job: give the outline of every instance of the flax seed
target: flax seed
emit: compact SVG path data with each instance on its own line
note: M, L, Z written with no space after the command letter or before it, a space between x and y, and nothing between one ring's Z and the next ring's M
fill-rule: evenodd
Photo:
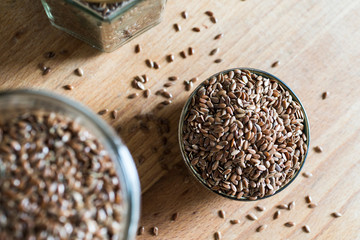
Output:
M179 24L175 23L174 26L175 31L177 32L181 31L181 26Z
M179 213L177 212L173 214L171 218L172 221L176 221L178 219L179 215Z
M144 234L145 230L145 228L146 227L142 226L140 227L139 227L137 235L139 235L139 236Z
M160 103L163 105L168 105L172 103L172 101L170 100L166 100Z
M159 232L158 227L157 228L156 226L152 228L152 233L154 236L158 236Z
M221 63L222 61L222 59L218 59L214 60L214 63Z
M76 69L75 70L75 74L81 77L82 75L83 77L84 73L83 69L79 68L78 68Z
M184 10L181 14L181 16L185 19L189 18L188 17L188 13L185 11Z
M43 70L42 75L46 75L50 73L52 71L50 67L44 67Z
M133 93L129 95L128 94L128 99L133 99L137 97L138 97L138 93Z
M103 109L99 111L98 114L99 115L103 115L109 112L109 110L107 109Z
M186 54L185 51L181 51L179 54L181 57L185 59L186 58Z
M195 52L193 48L191 47L188 48L188 53L189 55L193 55Z
M210 17L214 16L214 13L211 11L206 11L205 14Z
M246 216L249 220L254 221L258 219L256 215L252 213L251 213Z
M226 215L225 216L225 211L221 210L219 210L218 213L219 217L224 219Z
M314 208L318 206L318 204L314 203L310 203L309 205L308 203L308 208Z
M134 84L136 88L140 90L144 90L145 88L145 86L139 81L135 81Z
M111 117L114 119L117 119L118 115L118 111L117 110L113 110L111 113Z
M275 220L278 219L281 213L279 210L275 212L273 216L274 221Z
M240 222L240 220L236 219L232 220L230 220L230 223L234 225L237 224L241 223Z
M302 230L306 233L310 233L311 231L309 226L308 225L304 225L302 228Z
M172 82L168 82L163 85L165 88L168 88L174 85Z
M217 17L216 19L213 15L211 18L210 16L210 21L215 24L218 22Z
M256 210L261 212L266 210L266 208L262 206L259 205L255 207Z
M190 79L189 83L190 82L194 83L198 81L198 77L197 77Z
M279 61L276 61L272 63L271 67L274 68L278 66L279 65Z
M333 212L331 215L335 218L343 217L342 216L342 214L338 212Z
M322 93L322 99L324 100L328 97L329 93L329 92L326 91Z
M209 54L211 56L212 56L218 53L219 52L219 48L214 48L216 49L211 50Z
M321 153L323 152L323 148L321 146L318 146L314 147L315 152L320 153Z
M159 66L161 65L156 62L152 62L154 63L154 69L160 69L161 66Z
M292 227L296 225L294 222L290 221L288 223L287 221L284 225L287 227Z
M73 90L74 88L74 86L72 85L66 85L62 87L66 90Z
M302 175L307 178L309 178L313 176L312 173L308 172L304 172Z
M191 29L193 30L192 31L196 32L200 32L200 28L199 27L195 27Z
M175 57L173 54L169 54L166 58L169 63L174 61Z
M289 203L288 206L288 210L291 210L295 208L295 201L293 201Z
M282 209L288 209L288 205L286 204L281 204L277 206L277 208Z
M312 199L310 195L306 196L305 199L306 203L312 203Z
M134 51L135 49L135 53L140 53L141 51L141 46L138 44L136 44L135 47Z
M225 35L221 33L217 35L214 37L214 40L218 40L222 38L222 37Z
M214 234L214 239L217 240L221 240L222 238L221 231L220 233L219 231Z
M154 62L152 60L148 59L145 60L146 65L150 68L154 68Z
M175 76L171 76L167 79L170 81L175 81L179 80L179 77Z
M164 88L161 95L166 98L172 98L173 97L171 93L167 92Z
M257 232L261 232L267 228L267 226L265 223L264 225L260 225L256 230Z
M44 57L49 59L54 58L56 54L54 53L56 52L49 51L51 52L46 52L44 55Z

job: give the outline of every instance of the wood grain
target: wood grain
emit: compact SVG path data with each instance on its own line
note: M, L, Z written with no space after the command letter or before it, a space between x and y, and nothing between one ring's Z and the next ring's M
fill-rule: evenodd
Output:
M39 0L6 0L0 2L0 89L31 87L50 90L77 100L88 106L96 112L104 108L118 109L120 117L112 121L109 114L103 117L117 130L121 125L119 133L137 161L144 156L145 160L138 168L143 191L143 210L141 223L146 227L146 233L138 239L213 239L214 231L221 231L224 239L360 239L360 151L358 146L360 141L360 90L358 83L360 76L360 1L315 0L289 1L272 0L266 1L256 0L242 1L236 0L168 1L163 22L111 54L101 53L78 40L50 26ZM314 176L308 180L300 176L289 188L274 197L254 203L225 200L208 191L187 174L181 161L177 140L177 125L181 109L189 93L185 91L183 81L197 76L201 81L221 70L239 66L259 68L274 74L287 83L297 94L306 108L311 126L311 146L322 145L324 152L320 154L310 151L304 170L312 172ZM170 123L170 132L164 135L158 134L158 126L152 123L148 132L139 130L135 115L153 113L158 118L168 119ZM151 79L146 85L153 93L149 99L139 97L134 100L127 99L128 94L141 91L131 88L132 77L146 73ZM181 78L169 91L174 95L173 103L159 111L156 106L165 99L154 95L173 74ZM276 204L287 203L293 200L297 202L295 209L290 211L284 210L278 220L272 220ZM148 69L144 63L147 58L157 61L161 66L160 70ZM178 53L190 47L195 48L195 54L183 60ZM307 209L304 197L309 194L318 205L315 209ZM52 68L52 72L43 77L37 66L41 62ZM203 12L212 10L219 21L214 25ZM155 225L159 227L159 237L150 237L149 229ZM253 222L245 219L245 215L251 212L255 213L259 219ZM77 67L84 68L84 77L77 77L73 72ZM43 55L48 51L55 51L55 59L45 59ZM329 215L334 211L340 211L344 216L335 220ZM216 215L221 208L226 211L227 219L221 219ZM170 52L175 55L174 63L167 63L165 58ZM269 225L267 229L260 233L255 232L256 228L265 223ZM284 228L284 223L290 220L296 222L296 227ZM253 208L259 203L268 209L260 213ZM307 223L312 231L308 234L302 232L301 227ZM221 50L215 56L209 57L209 52L218 46ZM133 48L137 44L142 45L142 52L136 55ZM170 221L173 212L179 212L179 219L175 222ZM190 17L184 20L179 13L186 9ZM173 23L181 24L181 32L174 32ZM70 92L61 87L71 83L75 88ZM241 224L230 225L229 219L241 219ZM326 100L320 99L323 91L331 92ZM224 37L218 41L213 39L218 33L224 33ZM194 27L201 27L199 34L190 30ZM279 61L277 68L270 68L273 61ZM220 64L213 63L216 58L224 59ZM163 146L163 136L167 138L167 145Z

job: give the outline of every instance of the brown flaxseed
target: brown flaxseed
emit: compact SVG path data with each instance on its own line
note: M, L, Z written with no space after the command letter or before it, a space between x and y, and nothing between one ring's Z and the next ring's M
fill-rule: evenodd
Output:
M172 82L168 82L163 85L165 88L168 88L174 85Z
M56 56L55 52L51 51L47 52L44 54L44 57L50 59L55 57Z
M167 92L164 88L161 94L163 97L168 98L172 98L173 97L171 93Z
M159 65L158 63L154 61L153 64L154 62L154 69L160 69L161 65L160 67L160 63Z
M206 11L205 14L210 17L214 16L214 13L211 11Z
M200 28L198 27L194 27L193 26L192 31L196 32L200 32Z
M293 201L289 203L288 206L288 210L291 210L295 208L295 201Z
M188 53L189 55L193 55L195 52L195 50L191 47L188 48Z
M76 75L81 76L85 75L84 74L84 72L82 68L76 68L78 69L74 69L76 70L74 71Z
M226 215L225 212L226 211L220 210L218 212L219 217L224 219Z
M318 206L318 204L316 203L310 203L309 205L308 203L308 208L314 208Z
M230 223L234 225L237 224L241 223L240 222L240 220L236 219L232 219L234 220L230 220Z
M63 88L66 90L73 90L74 88L74 86L69 84L68 85L64 85Z
M257 232L261 232L267 228L267 226L265 223L264 225L260 225L256 230Z
M182 11L184 12L181 12L181 16L185 19L189 18L188 17L188 13L186 11Z
M171 76L167 79L170 81L175 81L179 80L179 77L175 76Z
M277 206L277 208L282 209L288 209L288 205L286 204L281 204Z
M318 146L314 147L315 152L320 153L321 153L323 152L323 148L321 146Z
M114 119L117 119L118 115L118 111L117 110L113 110L111 113L111 117Z
M104 115L109 112L109 109L103 109L99 111L98 110L98 115Z
M42 75L47 75L48 74L52 71L50 67L43 67L43 70Z
M290 221L288 223L287 221L284 225L287 227L292 227L296 225L294 222Z
M258 219L256 215L252 213L250 213L246 216L249 220L254 221Z
M266 208L262 206L259 205L255 207L256 210L261 212L266 210Z
M302 228L302 230L306 233L310 233L311 231L309 226L308 225L304 225Z
M194 83L198 81L199 78L197 77L195 77L191 79L188 81Z
M272 63L271 66L273 68L277 67L279 65L279 61L276 61Z
M214 48L216 49L211 50L209 54L211 56L212 56L219 52L219 48Z
M278 219L281 213L279 210L275 212L273 216L274 221L275 220Z
M166 59L169 63L174 61L175 57L173 54L168 54L170 55L167 55Z
M177 220L179 216L179 212L177 212L173 214L171 218L172 221L176 221Z
M181 51L179 54L181 57L185 59L186 58L186 54L185 51Z
M138 231L137 235L139 235L139 236L144 234L145 230L145 227L144 226L140 226L138 229Z
M145 61L146 65L150 68L154 68L154 62L150 59L146 59Z
M128 94L128 99L133 99L137 97L138 97L138 93L133 93L129 95Z
M141 52L141 48L140 44L136 44L135 46L135 50L134 48L135 53L140 53Z
M304 172L302 175L307 178L309 178L313 176L311 172Z
M213 16L211 18L210 16L210 21L215 24L218 22L217 18Z
M214 37L214 40L218 40L222 38L224 35L225 34L221 33L217 35Z
M181 26L179 24L175 23L174 26L175 31L177 32L181 31Z
M329 93L330 92L326 91L322 93L322 99L324 100L328 97Z
M154 236L158 236L159 232L158 226L157 228L156 226L152 228L152 233Z
M335 218L343 217L342 216L342 214L338 212L333 212L331 215Z
M305 198L306 203L310 203L308 204L312 203L312 197L309 195L305 197Z
M214 63L221 63L222 61L222 59L218 59L214 60Z
M215 231L214 238L216 240L221 240L222 239L222 235L221 232L217 231L216 233Z

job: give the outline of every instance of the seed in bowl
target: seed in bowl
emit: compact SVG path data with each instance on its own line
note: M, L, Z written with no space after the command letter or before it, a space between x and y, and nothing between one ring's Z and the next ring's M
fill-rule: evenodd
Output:
M304 116L301 105L292 96L280 82L258 75L247 70L236 69L225 74L219 74L203 82L191 99L184 115L184 120L181 132L183 152L187 162L200 180L214 191L233 198L253 200L274 194L289 182L295 176L303 162L307 149L307 137L304 131Z

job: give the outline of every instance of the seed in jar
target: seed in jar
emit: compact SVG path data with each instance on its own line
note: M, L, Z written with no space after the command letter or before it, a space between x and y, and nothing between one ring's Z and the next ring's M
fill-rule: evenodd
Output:
M181 31L181 26L179 24L175 23L174 26L175 31L177 32Z
M186 54L185 51L181 51L179 54L181 57L185 59L186 58Z
M249 220L250 220L254 221L258 219L256 215L252 213L251 213L246 216Z
M74 88L74 86L69 84L68 85L64 85L63 88L66 90L73 90Z
M225 216L225 211L221 210L220 211L219 209L218 214L220 218L225 218L226 214Z
M98 115L103 115L109 112L109 110L107 109L103 109L99 111L98 110Z
M318 204L316 203L310 203L309 205L308 203L308 208L314 208L318 206Z
M214 40L218 40L222 38L224 35L225 34L221 33L217 35L214 37Z
M200 32L200 28L199 27L195 27L191 29L193 30L192 31L196 32Z
M215 24L218 22L217 18L213 16L211 18L210 16L210 21Z
M156 62L152 62L154 63L154 69L160 69L161 66L159 66L161 65Z
M302 174L305 178L309 178L313 176L311 172L305 172Z
M84 74L84 72L82 68L76 68L78 69L74 69L76 70L74 71L76 75L81 76L85 75Z
M150 68L154 68L154 62L152 60L148 59L145 60L146 65Z
M179 77L175 76L171 76L167 79L170 81L175 81L179 80Z
M290 221L288 223L287 221L284 225L287 227L292 227L296 225L294 222Z
M144 226L140 226L138 229L138 231L137 235L139 235L139 236L144 234L145 230L145 227Z
M304 225L302 228L302 230L306 233L310 233L311 231L309 226L308 225Z
M314 147L315 152L320 153L321 153L323 152L323 148L321 146L318 146Z
M286 204L281 204L277 206L277 208L282 209L288 209L288 205Z
M214 63L221 63L222 61L222 59L218 59L214 60Z
M135 47L134 51L135 49L135 53L140 53L141 52L141 48L140 44L136 44Z
M279 210L275 212L273 216L274 221L275 220L278 219L281 213Z
M158 236L159 232L158 227L157 228L156 226L152 228L152 233L154 236Z
M330 92L326 91L322 93L322 99L324 100L328 97L329 93Z
M295 201L293 201L289 203L288 206L288 210L291 210L295 208Z
M266 210L266 208L262 206L259 205L255 207L256 210L261 212Z
M48 53L47 51L44 55L44 57L49 59L54 58L56 54L54 53L56 52L50 51Z
M241 223L240 222L240 220L236 219L232 219L234 220L230 220L230 223L234 225L237 224Z
M212 56L218 53L219 52L219 48L214 48L216 49L211 50L209 54L211 56Z
M271 66L273 68L277 67L279 65L279 61L276 61L272 63Z
M166 58L169 63L174 61L175 57L173 54L169 54L169 56L168 54Z
M342 216L342 214L338 212L333 212L331 215L335 218L343 217Z
M113 110L111 113L111 117L114 119L117 119L118 115L118 111L117 110Z
M195 50L191 47L188 48L188 53L189 55L193 55L195 52Z
M206 11L205 14L210 17L214 16L214 13L211 11Z
M214 238L216 240L221 240L222 239L222 235L221 232L217 231L216 233L215 231Z
M138 97L138 93L133 93L129 95L128 94L128 99L133 99L137 97Z
M188 17L188 13L186 11L182 11L184 12L181 12L181 16L185 19L189 18Z
M309 195L308 194L305 198L306 203L312 203L312 197Z
M256 230L257 232L261 232L267 228L267 226L265 223L264 225L260 225Z
M173 214L171 218L172 221L176 221L178 219L179 215L179 213L177 212Z

